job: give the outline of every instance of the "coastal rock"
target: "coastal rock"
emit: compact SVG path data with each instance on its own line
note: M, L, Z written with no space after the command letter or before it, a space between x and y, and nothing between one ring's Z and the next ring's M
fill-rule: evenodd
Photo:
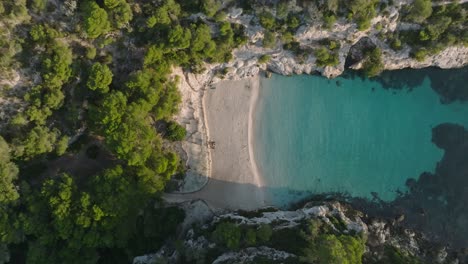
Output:
M369 219L362 213L355 210L349 205L338 202L311 202L296 210L279 210L272 208L267 208L255 211L242 211L221 213L212 217L203 223L199 223L197 228L181 232L180 237L184 252L179 252L178 247L174 247L172 242L166 244L158 252L135 258L133 263L145 264L160 260L169 263L176 263L183 253L185 261L194 262L204 259L203 263L251 263L263 259L276 263L294 263L298 256L290 252L275 248L275 243L270 243L269 246L261 245L237 249L227 249L223 246L215 243L208 236L216 227L220 223L232 223L245 229L256 230L261 226L268 225L272 228L273 232L281 232L285 230L300 230L301 226L305 225L312 221L318 222L331 228L335 234L361 234L360 237L367 237L365 259L372 259L376 263L387 255L385 250L389 248L398 252L403 252L421 260L426 260L430 263L457 263L458 259L450 255L446 248L431 244L421 235L410 230L393 225L388 221L381 219ZM208 262L205 258L208 252L218 252L218 255Z
M244 250L237 252L228 252L223 254L216 259L212 264L231 263L248 263L254 261L258 257L265 257L272 261L275 261L275 263L283 263L283 261L291 257L295 257L295 255L283 251L279 251L268 247L263 246L258 248L248 248Z

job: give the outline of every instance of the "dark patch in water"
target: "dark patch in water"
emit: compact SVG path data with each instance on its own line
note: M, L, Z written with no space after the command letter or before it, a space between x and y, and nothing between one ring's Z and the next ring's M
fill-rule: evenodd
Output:
M437 165L435 173L423 172L418 179L407 179L406 184L409 190L405 193L400 193L393 202L385 202L378 199L369 199L353 197L346 200L369 215L390 219L402 213L405 217L403 223L411 228L422 231L433 239L459 249L468 248L468 130L457 124L444 123L433 128L432 142L445 151L443 158Z
M405 192L397 191L397 198L389 203L381 200L378 193L372 193L372 199L357 197L352 197L347 193L329 193L317 195L302 192L298 197L305 198L289 207L293 209L299 208L309 201L318 201L337 200L351 203L355 208L364 212L371 217L378 217L390 220L404 216L401 222L406 226L423 232L432 239L459 249L468 248L468 129L458 124L445 123L430 128L432 132L432 142L438 147L444 150L443 158L438 162L434 173L423 172L412 179L407 179L405 183L409 190ZM468 102L468 66L460 69L445 70L436 68L429 68L416 70L410 69L383 72L381 76L372 79L379 82L385 89L405 90L410 92L422 83L427 77L431 82L431 87L440 97L442 103L451 103L457 101ZM347 70L341 77L352 80L356 78L365 78L361 73ZM377 87L372 87L373 92Z
M439 94L442 103L450 103L456 101L468 101L468 91L467 87L468 75L468 67L465 67L457 69L443 69L432 67L428 68L420 69L405 69L393 71L385 71L380 75L371 80L377 81L386 89L406 90L410 91L422 84L425 78L429 78L433 90ZM341 76L344 78L351 79L358 78L363 79L367 78L361 72L357 71L348 70Z
M464 67L459 69L442 69L431 67L432 68L416 69L405 69L394 71L386 71L371 80L377 81L386 89L408 90L408 92L421 85L425 78L429 78L432 88L440 97L441 103L450 103L456 101L468 101L468 91L467 87L468 81L468 67ZM341 77L352 80L356 78L367 79L360 71L346 70Z

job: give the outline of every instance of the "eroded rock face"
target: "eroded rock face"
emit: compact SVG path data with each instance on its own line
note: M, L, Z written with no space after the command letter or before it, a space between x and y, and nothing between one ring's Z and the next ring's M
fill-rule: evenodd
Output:
M333 78L342 74L345 68L354 64L356 69L360 68L359 62L363 57L363 51L369 48L379 47L382 51L385 69L390 70L406 68L420 68L432 66L443 68L458 68L468 64L468 47L461 46L447 47L438 54L429 56L423 61L418 61L410 57L410 47L405 46L399 51L392 50L386 42L378 36L382 33L390 33L400 30L418 29L419 25L408 23L401 23L399 18L402 7L406 5L408 0L395 1L394 6L389 6L385 15L381 14L372 19L370 29L365 31L359 31L356 24L343 18L339 18L332 29L323 29L320 11L312 5L297 6L293 1L289 4L291 10L307 12L310 19L302 21L301 25L297 30L294 37L302 49L308 51L305 57L296 55L292 52L283 48L283 44L279 38L275 47L271 48L264 48L261 43L264 36L264 30L258 23L258 18L251 14L245 13L240 7L232 8L227 16L230 22L243 25L248 39L247 44L233 51L233 60L227 63L212 65L206 65L207 71L204 75L211 75L215 72L225 68L233 68L222 79L233 80L245 78L257 75L260 70L268 70L283 75L319 73L328 78ZM321 46L320 40L329 39L339 42L339 65L332 67L317 67L313 51ZM258 58L265 54L270 55L271 59L267 64L258 64ZM214 77L210 79L212 83L219 82L221 78ZM381 25L382 29L376 29L377 24ZM274 15L276 10L270 10Z

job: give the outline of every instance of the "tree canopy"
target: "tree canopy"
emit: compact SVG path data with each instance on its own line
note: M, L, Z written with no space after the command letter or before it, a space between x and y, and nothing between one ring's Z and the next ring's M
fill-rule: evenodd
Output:
M412 21L419 23L423 22L426 19L431 16L432 12L432 0L415 0L410 7L410 11L408 15L408 18Z
M92 90L95 90L101 93L107 93L109 90L109 86L112 82L112 78L113 76L112 72L107 65L106 65L99 63L94 63L91 68L89 77L87 83L87 87Z
M14 182L17 178L18 172L18 168L14 163L10 161L11 158L10 149L7 142L0 136L0 210L1 208L1 204L7 203L18 199L19 195Z
M82 6L82 10L84 23L84 29L88 37L93 39L98 37L106 33L110 30L110 24L106 10L100 7L97 3L92 0L88 0L83 2Z

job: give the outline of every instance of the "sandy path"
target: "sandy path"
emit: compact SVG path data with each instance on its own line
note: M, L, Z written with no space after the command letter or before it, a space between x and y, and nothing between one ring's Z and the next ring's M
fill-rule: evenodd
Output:
M228 81L217 84L215 89L208 89L204 95L205 112L210 140L215 142L215 149L211 149L211 176L207 185L199 191L194 193L181 195L166 195L166 200L173 201L196 199L203 199L212 206L218 208L241 209L255 209L265 205L265 197L262 187L262 182L253 154L253 147L254 143L253 132L255 107L259 91L259 77L236 81Z

